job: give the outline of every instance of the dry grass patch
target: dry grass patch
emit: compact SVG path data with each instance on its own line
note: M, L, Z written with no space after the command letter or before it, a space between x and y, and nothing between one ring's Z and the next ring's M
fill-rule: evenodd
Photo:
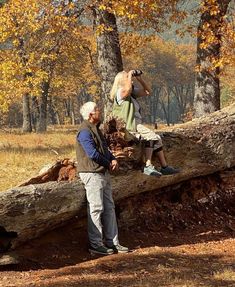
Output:
M75 158L75 151L74 147L75 141L76 131L58 129L44 134L20 134L19 132L15 134L11 133L0 133L0 159L1 163L0 170L1 174L0 183L0 191L2 191L15 186L38 173L43 166L49 163L53 163L58 159L67 158Z
M218 280L229 281L234 281L234 287L235 285L235 270L231 268L226 268L222 270L217 272L214 274L214 278Z

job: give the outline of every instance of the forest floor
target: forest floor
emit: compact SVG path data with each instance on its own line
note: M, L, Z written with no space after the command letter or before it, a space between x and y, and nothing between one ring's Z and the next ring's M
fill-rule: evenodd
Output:
M202 200L178 202L168 202L163 198L158 198L142 194L136 201L131 198L117 204L120 243L130 248L129 254L116 254L104 257L93 256L88 253L88 244L86 227L76 217L65 226L52 231L17 248L14 252L19 258L19 264L14 265L0 266L0 287L89 287L120 286L135 287L196 287L201 286L210 287L218 286L235 287L235 179L231 175L231 188L227 190L222 190L215 196L208 196ZM0 172L6 176L0 178L0 190L5 190L18 184L38 172L43 165L53 162L59 157L75 158L74 145L75 131L52 131L44 135L20 135L0 133L0 157L1 161ZM133 207L135 218L131 218L132 224L118 213L129 206ZM12 168L11 172L6 172L10 165ZM132 201L132 206L127 202Z
M115 286L145 287L168 286L186 287L211 286L235 286L235 193L234 189L227 192L222 192L214 196L209 196L204 200L183 204L163 202L159 199L160 204L157 213L161 215L161 220L156 221L153 214L141 212L136 216L136 220L132 226L127 227L120 221L120 239L122 244L130 248L130 252L126 254L117 254L103 257L90 255L87 250L88 245L86 227L81 227L81 223L76 217L65 226L50 232L39 238L31 241L14 251L20 257L20 263L16 265L0 266L0 287L15 287L19 286L28 287L44 287ZM177 223L174 219L175 212L177 212Z

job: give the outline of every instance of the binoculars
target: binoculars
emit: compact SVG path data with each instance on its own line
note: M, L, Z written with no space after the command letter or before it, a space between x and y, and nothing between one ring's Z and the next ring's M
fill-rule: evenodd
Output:
M140 70L135 70L132 72L132 76L136 77L134 76L139 76L144 73Z

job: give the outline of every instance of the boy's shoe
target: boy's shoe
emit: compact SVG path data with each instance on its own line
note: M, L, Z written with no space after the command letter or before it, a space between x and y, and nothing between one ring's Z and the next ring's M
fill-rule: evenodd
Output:
M166 166L166 167L163 168L163 166L160 171L163 175L171 175L176 174L180 172L180 169L175 168L170 166Z
M115 245L112 246L108 248L110 248L116 253L128 253L129 251L128 247L125 247L119 244Z
M89 252L92 254L109 255L110 255L114 253L114 250L112 248L108 248L104 246L100 246L96 248L90 247L89 250Z
M150 166L146 166L144 167L144 171L143 173L147 175L157 176L161 176L162 174L162 173L155 169L156 168L152 165L148 165Z

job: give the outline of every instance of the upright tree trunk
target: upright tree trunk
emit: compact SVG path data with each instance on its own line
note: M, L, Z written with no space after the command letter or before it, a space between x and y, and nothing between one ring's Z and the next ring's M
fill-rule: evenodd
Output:
M170 97L169 93L168 88L166 88L167 96L167 111L168 117L167 124L169 127L171 118L170 111Z
M75 125L75 118L74 107L74 103L73 98L69 97L65 99L64 98L64 103L65 115L67 118L67 122L69 119L69 124Z
M169 93L168 88L167 86L164 86L162 90L163 95L163 99L161 99L161 104L164 115L167 122L167 125L170 126L170 97ZM167 103L165 106L164 99L168 100L167 101Z
M70 98L70 110L71 124L74 125L75 125L75 121L76 123L75 118L74 103L74 102L73 98Z
M150 97L148 97L149 101L150 109L150 123L154 124L156 123L157 113L160 97L160 94L161 88L155 87L153 89L153 95Z
M46 81L42 83L42 92L39 101L39 108L40 112L38 125L37 126L37 130L35 131L39 132L37 133L44 132L47 130L47 103L49 88L49 82L46 82Z
M53 100L52 96L49 96L48 105L48 112L50 123L53 125L58 124L58 122L55 109L53 104Z
M187 110L187 107L191 107L190 96L192 93L191 91L192 89L190 84L186 84L188 85L180 85L174 86L171 88L171 92L174 94L177 104L178 109L176 109L178 112L178 121L183 121L185 115Z
M204 0L203 10L198 28L197 53L197 65L199 70L196 74L194 104L195 116L198 117L208 114L220 109L220 84L219 75L220 71L219 67L213 67L212 61L213 59L218 60L220 59L221 41L222 34L221 33L221 28L223 24L224 19L223 18L227 11L228 6L231 0L217 0L212 4L209 3L212 1ZM208 32L215 38L213 42L204 49L203 44L207 45L207 36ZM218 8L218 13L212 13L211 4L214 8Z
M32 125L35 131L36 131L39 120L39 117L40 113L38 100L36 96L33 96L32 99L32 106L31 104L32 108L31 117Z
M97 34L98 63L102 79L102 88L105 113L105 118L113 106L109 96L112 85L115 75L119 72L123 70L123 66L120 47L118 31L116 21L115 15L110 13L106 11L100 10L98 8L94 8L94 18L95 28L103 27L103 31Z
M30 105L30 96L28 94L24 94L26 95L23 95L23 126L22 128L23 132L30 132L28 133L32 132L31 118Z

